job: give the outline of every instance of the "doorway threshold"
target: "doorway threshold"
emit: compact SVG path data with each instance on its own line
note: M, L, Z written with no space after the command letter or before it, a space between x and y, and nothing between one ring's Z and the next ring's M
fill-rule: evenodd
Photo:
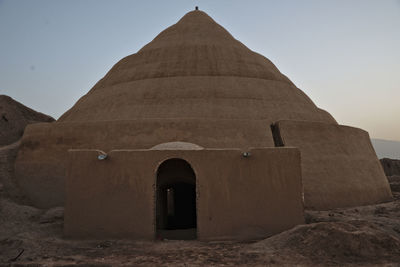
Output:
M163 229L161 230L157 230L157 239L160 240L193 240L197 239L197 228L188 228L190 229L185 229L167 230Z

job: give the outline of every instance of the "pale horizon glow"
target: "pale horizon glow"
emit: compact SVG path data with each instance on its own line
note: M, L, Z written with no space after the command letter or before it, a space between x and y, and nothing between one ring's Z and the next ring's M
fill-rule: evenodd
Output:
M328 1L310 0L254 1L224 0L216 1L206 0L135 1L129 0L110 1L102 0L75 0L69 1L47 0L0 0L0 94L6 94L29 107L57 118L65 112L116 64L120 59L136 52L163 30L175 23L197 5L236 38L252 50L270 59L278 68L285 75L310 97L317 106L328 111L339 123L364 129L374 138L400 141L400 0L348 0Z

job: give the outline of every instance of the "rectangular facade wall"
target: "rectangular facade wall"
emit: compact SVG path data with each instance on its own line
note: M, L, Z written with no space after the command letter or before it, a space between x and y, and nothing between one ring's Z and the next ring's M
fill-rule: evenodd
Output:
M98 152L91 150L71 150L66 183L65 234L70 237L155 239L155 201L156 179L158 166L167 159L178 158L185 160L190 164L196 174L197 214L197 237L201 240L262 238L282 231L304 222L300 161L299 150L292 148L250 149L250 157L243 157L241 150L116 150L109 153L106 160L97 160Z
M23 136L16 163L16 175L25 192L32 201L35 207L46 208L64 205L64 183L69 149L100 149L106 151L117 149L148 149L161 143L176 141L189 142L207 148L225 148L270 147L274 146L271 134L267 127L269 123L262 120L228 120L194 119L149 119L145 120L115 121L56 123L40 123L28 125ZM237 124L243 125L242 131L238 133Z

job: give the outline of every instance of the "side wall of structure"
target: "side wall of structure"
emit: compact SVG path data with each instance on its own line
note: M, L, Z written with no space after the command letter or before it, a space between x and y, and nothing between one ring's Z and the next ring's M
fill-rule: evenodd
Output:
M114 149L147 149L164 142L182 141L194 143L206 148L224 148L273 147L273 139L266 122L254 120L218 120L186 119L177 120L167 119L149 119L147 120L89 122L65 123L43 123L30 125L26 128L16 162L16 177L25 194L30 198L35 206L42 208L46 208L64 205L64 183L69 149L100 149L106 151ZM237 129L239 123L242 127L239 133Z
M156 174L158 166L167 159L178 158L186 160L192 167L196 175L197 213L197 222L198 240L221 239L241 239L262 238L282 231L304 222L300 161L300 152L294 148L266 148L249 150L251 157L244 158L240 150L225 149L215 150L210 149L200 150L115 150L110 152L107 159L101 161L97 159L98 152L91 150L71 150L66 183L66 197L64 231L66 236L70 237L155 239L155 202Z
M352 127L330 124L300 121L281 121L277 123L280 132L281 138L285 146L293 146L299 148L301 152L302 176L303 180L305 204L306 208L320 210L342 207L365 205L388 201L392 199L391 191L385 175L370 141L369 135L366 131Z

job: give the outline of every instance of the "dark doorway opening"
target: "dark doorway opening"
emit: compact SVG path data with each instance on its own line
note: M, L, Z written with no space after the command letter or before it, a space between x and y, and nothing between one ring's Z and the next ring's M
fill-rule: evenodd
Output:
M197 220L196 213L196 178L193 170L189 163L181 159L170 159L163 162L159 167L157 172L156 191L156 222L157 238L176 239L196 239Z

